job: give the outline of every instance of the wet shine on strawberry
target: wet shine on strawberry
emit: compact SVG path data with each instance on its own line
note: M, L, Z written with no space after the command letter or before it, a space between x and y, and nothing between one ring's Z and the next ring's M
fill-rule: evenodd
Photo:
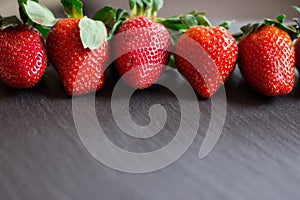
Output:
M149 87L159 79L169 61L170 56L169 49L171 45L170 35L166 28L162 25L152 21L148 17L140 16L125 21L118 29L114 42L114 53L118 58L115 62L116 69L128 84L134 88L140 89L144 89Z
M257 91L268 96L280 96L288 94L293 90L295 76L294 72L295 60L295 52L291 38L287 32L275 26L267 24L263 24L259 26L257 24L255 29L249 25L243 28L247 33L241 39L239 43L239 67L242 74L246 81ZM280 23L275 21L275 25L283 22L282 18ZM250 32L245 30L250 28Z
M0 31L0 79L5 83L11 87L19 89L28 88L32 87L38 83L43 75L47 64L47 57L43 39L40 33L33 27L29 25L21 24L23 25L10 26Z
M80 38L80 31L78 25L81 19L62 19L56 23L56 24L51 30L48 36L46 45L48 54L50 61L58 73L68 95L81 95L99 90L104 85L104 72L109 55L109 50L108 43L105 42L100 48L93 50L84 47Z
M175 64L181 74L186 78L197 93L204 98L210 98L229 77L233 71L235 67L238 55L237 43L233 37L224 27L218 26L201 26L197 25L189 28L178 40L175 47Z

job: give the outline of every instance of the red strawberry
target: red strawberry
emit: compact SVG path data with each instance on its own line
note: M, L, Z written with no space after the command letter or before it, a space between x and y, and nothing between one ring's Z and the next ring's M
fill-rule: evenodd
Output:
M104 72L109 56L109 49L107 41L107 31L105 25L101 22L93 20L83 16L83 5L81 1L77 0L72 1L66 0L61 1L65 12L70 18L57 20L51 12L50 10L34 1L30 1L20 5L25 11L26 17L36 23L42 25L42 27L49 27L50 31L47 37L46 47L50 61L58 73L68 95L81 95L96 91L102 87L104 83ZM35 12L38 9L40 13Z
M114 41L114 52L116 56L121 56L115 62L116 69L122 77L125 73L127 75L122 78L131 86L138 89L144 89L149 87L158 80L169 61L170 55L168 51L171 45L170 36L166 28L162 25L154 22L147 17L136 17L126 21L118 28L117 35Z
M214 27L198 26L193 26L186 31L178 40L175 47L175 64L181 74L189 81L191 85L200 96L204 98L210 98L229 77L235 67L238 55L238 50L236 42L232 35L223 27L219 26Z
M300 39L298 39L296 43L296 47L295 45L296 49L295 48L296 51L296 66L299 72L300 70Z
M239 47L239 67L244 78L254 89L268 96L277 96L289 94L293 88L295 75L294 73L295 59L295 52L291 38L288 33L274 26L266 25L261 25L247 34L240 40ZM279 25L279 22L275 23Z
M0 31L0 76L1 80L11 87L20 89L24 88L28 88L32 87L38 83L43 75L47 64L47 57L43 39L41 35L34 27L27 25L18 25L14 27L11 26Z
M97 12L93 19L102 20L106 25L110 32L110 37L114 37L112 47L115 60L114 64L118 72L122 77L125 82L135 89L146 89L156 82L163 72L170 59L170 55L169 50L171 46L171 39L168 30L162 25L156 22L156 17L157 11L161 9L163 5L163 0L149 1L134 1L130 0L129 2L132 13L130 16L124 9L116 9L109 7L105 7Z
M57 70L61 80L68 95L80 95L95 91L101 88L104 83L104 72L109 55L108 43L104 42L100 48L93 50L84 47L80 37L80 30L78 25L81 19L62 19L56 23L56 24L51 30L48 36L46 45L50 61L56 70Z

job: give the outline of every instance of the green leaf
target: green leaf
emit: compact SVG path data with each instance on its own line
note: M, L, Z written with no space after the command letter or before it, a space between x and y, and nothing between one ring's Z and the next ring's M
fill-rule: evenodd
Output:
M81 40L84 47L84 48L88 48L92 50L94 50L100 48L105 41L107 41L107 31L105 26L103 22L90 19L86 17L85 17L81 19L79 23L80 33Z
M197 15L196 18L199 24L199 25L208 26L208 27L211 26L212 26L212 25L206 17L205 15Z
M264 19L264 23L266 26L270 26L274 24L275 23L277 22L271 19Z
M137 6L141 8L143 8L143 1L141 0L135 0Z
M169 62L167 66L172 69L176 69L175 58L173 54L170 56L170 58Z
M227 21L219 25L219 26L223 27L228 30L229 30L231 26L235 21L234 20L232 21Z
M298 18L293 18L293 19L298 26L299 28L300 26L300 19Z
M34 22L41 25L50 27L54 26L57 21L54 16L52 12L47 8L44 6L40 5L40 4L30 0L28 0L26 4L24 6L26 12L29 18Z
M4 19L1 15L0 24L0 29L3 30L9 27L14 27L21 24L21 21L15 16L5 17Z
M164 1L162 0L152 0L154 1L153 5L153 9L156 11L157 11L161 10L164 4Z
M242 31L244 35L246 35L252 32L257 30L265 24L262 23L250 23L246 25L242 27L241 26L241 31Z
M40 30L38 31L42 34L43 38L45 38L46 39L51 29L52 28L44 26L37 24L36 23L34 27L38 30Z
M108 28L112 28L114 26L116 19L116 9L114 9L110 7L105 7L103 8L97 12L93 18L95 20L101 21L105 23L105 24Z
M104 21L106 17L110 14L110 12L114 10L112 7L106 6L105 7L96 12L96 13L93 17L94 20L97 20Z
M0 19L1 21L3 17L0 15Z
M18 1L19 6L23 6L22 5L27 3L28 0L18 0ZM38 3L40 1L38 0L31 0Z
M232 35L235 39L238 43L243 35L244 35L242 31L238 31L238 32L232 34Z
M27 0L18 0L19 9L19 13L21 18L23 22L23 23L33 25L33 23L29 18L25 10L24 6L27 2ZM33 1L38 3L40 1L36 0L33 0Z
M133 10L135 6L135 0L129 0L129 5L131 10Z
M278 16L277 15L276 19L279 23L283 23L286 17L286 15L282 14Z
M146 5L144 6L149 8L152 7L153 1L151 0L142 0L144 5Z
M81 1L79 0L61 0L61 2L63 6L65 14L70 18L82 18L83 16L83 5Z
M179 18L181 19L181 20L184 25L188 28L190 28L197 25L198 23L197 19L192 15L185 15Z
M293 7L300 16L300 8L296 6L292 6L292 9Z
M128 12L126 10L122 9L117 9L109 7L104 7L97 12L93 18L94 20L98 20L103 22L105 24L109 31L109 40L114 35L118 27L126 20L130 18L130 16Z
M117 21L121 20L124 21L130 18L130 16L128 12L126 10L122 9L117 9L116 16L117 16L116 19Z
M292 40L296 39L298 36L298 32L295 28L294 26L286 26L280 23L275 25L275 26L279 28L287 33L288 33Z

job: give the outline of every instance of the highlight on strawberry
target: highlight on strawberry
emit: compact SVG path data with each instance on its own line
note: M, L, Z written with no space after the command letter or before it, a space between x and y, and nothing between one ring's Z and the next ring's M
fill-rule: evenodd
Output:
M239 45L239 60L238 62L239 68L246 82L256 90L261 93L268 96L280 96L289 94L292 90L294 85L295 75L294 69L295 65L295 50L292 41L297 37L298 32L293 25L287 26L284 25L285 15L281 14L273 20L269 19L265 19L263 23L254 23L241 27L241 34L236 36L240 40Z
M68 95L82 95L99 90L104 85L104 74L109 56L109 46L107 40L107 30L104 24L100 21L93 20L83 16L83 5L81 1L77 0L62 0L61 3L68 18L64 19L56 19L49 9L34 1L28 0L24 7L24 14L32 21L40 26L49 28L51 32L44 34L47 35L46 46L49 59L53 66L57 71L65 89Z
M183 35L179 34L173 35L173 41L175 44L175 64L180 73L184 76L198 94L204 98L210 98L229 77L231 75L235 68L238 56L238 49L237 44L234 38L227 29L229 29L231 24L234 21L228 21L223 23L218 26L213 26L208 20L203 12L192 12L187 14L173 17L166 19L161 19L161 22L169 29L183 33Z
M16 16L4 17L0 16L0 79L9 86L15 88L19 89L30 88L34 86L39 82L45 71L47 64L47 56L43 38L41 34L37 29L33 27L33 23L29 20L23 19L23 24ZM27 2L25 0L18 2L23 3Z
M120 75L127 84L136 89L146 89L155 83L161 75L169 61L170 55L171 41L169 32L164 26L156 22L157 13L163 6L163 0L129 0L131 15L121 9L116 9L109 7L105 7L97 12L93 19L100 20L104 22L110 31L111 37L114 36L112 48L115 59L114 63L117 70Z

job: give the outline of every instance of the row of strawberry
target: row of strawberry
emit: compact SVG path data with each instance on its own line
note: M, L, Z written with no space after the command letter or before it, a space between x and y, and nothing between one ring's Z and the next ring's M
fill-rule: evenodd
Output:
M105 7L97 12L92 19L83 16L82 7L82 2L78 0L61 0L67 19L56 19L49 9L39 4L37 0L19 0L22 23L15 17L0 18L0 79L9 86L20 89L31 87L38 83L45 71L48 59L57 71L68 95L81 95L101 89L104 83L104 72L110 61L109 56L113 57L114 65L127 84L134 88L141 89L146 89L156 82L168 64L174 64L182 75L187 79L198 94L205 98L210 98L229 77L232 73L237 62L244 78L254 89L268 96L277 96L289 94L294 86L295 74L294 67L297 59L300 68L300 39L295 51L292 41L298 37L300 28L300 19L295 19L295 25L285 26L283 23L286 15L281 15L273 20L266 19L263 23L257 23L249 24L241 28L241 32L231 35L228 30L231 22L226 22L217 26L212 26L203 12L193 12L168 18L157 18L157 13L163 6L163 0L129 0L131 15L126 10ZM295 8L300 15L300 11L296 6Z

